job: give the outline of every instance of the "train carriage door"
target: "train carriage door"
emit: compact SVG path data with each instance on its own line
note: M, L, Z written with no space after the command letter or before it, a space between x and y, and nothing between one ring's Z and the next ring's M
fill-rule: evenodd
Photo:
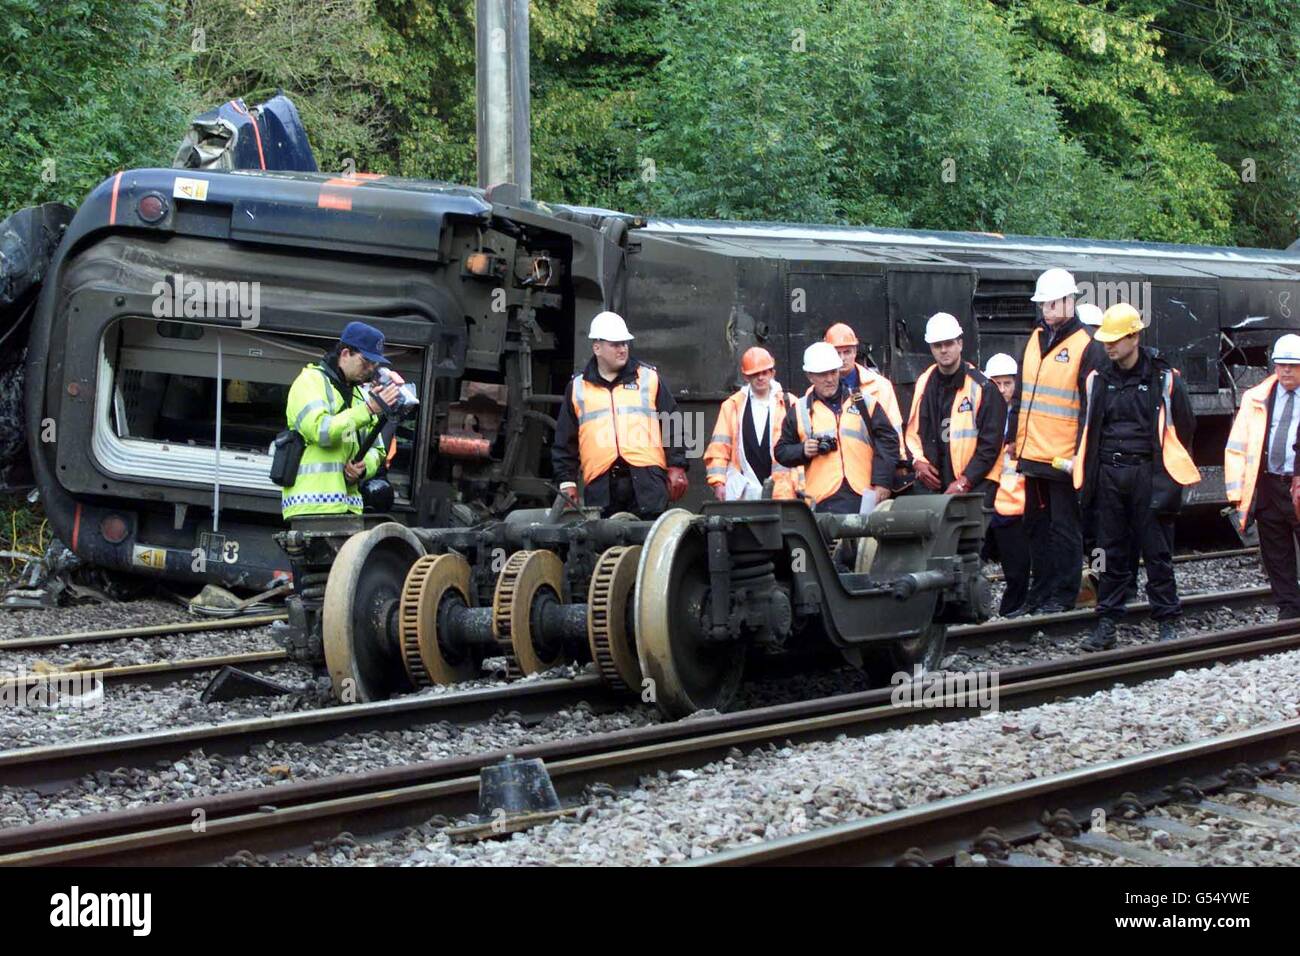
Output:
M891 361L887 373L898 391L900 404L904 402L903 392L910 398L911 386L933 359L924 338L926 322L936 312L949 312L957 318L963 329L963 352L965 360L975 364L980 364L979 338L973 317L973 305L977 274L974 269L956 267L892 268L888 275L888 303Z
M807 346L822 339L830 325L845 323L854 329L859 341L859 360L883 368L888 365L888 325L885 307L885 280L877 271L850 271L841 264L838 271L816 270L809 264L793 264L786 276L786 302L788 306L788 375L783 380L789 389L801 392L809 386L802 365L803 353Z

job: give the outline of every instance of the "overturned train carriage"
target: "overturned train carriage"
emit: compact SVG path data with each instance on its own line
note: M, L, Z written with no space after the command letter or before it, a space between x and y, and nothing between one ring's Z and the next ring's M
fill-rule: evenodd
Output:
M962 320L972 361L1004 349L1017 355L1035 317L1029 297L1036 274L1049 265L1069 266L1094 301L1129 300L1151 317L1154 343L1170 356L1190 386L1200 421L1194 454L1206 475L1192 502L1222 501L1221 451L1240 392L1266 375L1268 345L1283 331L1297 328L1300 253L938 233L676 221L642 223L614 213L519 202L515 196L417 181L283 172L186 173L182 170L136 170L108 179L80 207L47 274L33 323L27 365L27 430L31 457L52 525L79 555L101 566L260 589L289 569L271 534L280 528L278 489L267 479L269 441L281 427L287 385L355 318L383 329L402 372L424 398L417 419L403 423L390 473L397 495L392 518L417 527L467 523L550 501L548 439L563 384L586 356L585 324L601 308L621 309L632 321L636 355L658 365L684 413L672 426L691 454L692 504L704 492L702 453L718 404L737 384L738 355L755 343L771 349L787 387L802 389L801 350L835 321L857 328L865 354L906 392L930 359L921 333L928 314L945 309Z

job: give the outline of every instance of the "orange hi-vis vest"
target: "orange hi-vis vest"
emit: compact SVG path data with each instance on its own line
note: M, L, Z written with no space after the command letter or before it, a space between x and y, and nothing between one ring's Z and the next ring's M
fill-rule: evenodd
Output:
M578 424L579 453L584 483L588 484L608 471L620 457L633 467L657 466L666 469L666 459L657 412L659 378L655 369L643 363L638 366L636 380L607 388L587 383L580 373L573 380L572 403Z
M838 439L838 450L814 457L805 468L806 493L818 503L835 494L846 479L853 491L860 495L872 487L872 471L874 448L870 434L870 422L863 419L851 397L845 400L838 416L823 402L814 400L812 387L795 404L798 433L801 443L813 437L835 435ZM877 402L867 395L863 400L869 415L873 415Z
M977 418L984 390L968 372L975 369L970 363L965 363L968 371L964 387L955 392L947 425L949 454L954 476L961 477L975 453L978 435ZM920 431L920 407L928 381L937 369L937 365L932 365L924 371L915 384L910 412L905 433L906 446L914 461L927 461ZM998 481L1003 464L999 458L984 478Z
M741 389L722 402L709 444L705 450L706 478L709 485L727 484L728 472L742 472L743 441L741 432L745 403L750 394L747 389ZM802 468L792 469L786 467L772 457L771 476L773 480L773 498L794 499L796 488L802 488ZM786 395L774 382L769 399L769 416L768 421L770 449L774 452L787 411Z
M882 407L886 416L899 434L900 449L905 451L903 428L903 421L894 388L891 382L881 374L860 364L856 364L860 392L864 398L869 398Z
M1044 331L1040 326L1028 339L1022 365L1022 392L1016 446L1016 458L1050 464L1055 457L1071 458L1075 455L1078 433L1078 416L1081 406L1078 378L1084 353L1092 339L1086 327L1077 330L1042 356L1039 342Z
M997 514L1005 516L1024 515L1026 497L1025 492L1025 476L1019 472L1016 461L1008 447L999 461L998 487L994 499L994 509Z
M1171 400L1175 371L1167 369L1161 373L1161 402L1158 413L1157 433L1160 437L1160 449L1163 466L1171 478L1180 485L1187 486L1198 483L1202 478L1191 456L1179 440L1172 421ZM1074 489L1081 490L1085 481L1088 429L1093 411L1092 393L1099 373L1095 370L1088 375L1085 385L1087 391L1088 405L1085 421L1072 473Z
M1236 505L1240 515L1240 529L1244 532L1252 519L1257 479L1267 436L1268 414L1267 402L1278 380L1274 373L1244 393L1225 448L1224 469L1226 500Z

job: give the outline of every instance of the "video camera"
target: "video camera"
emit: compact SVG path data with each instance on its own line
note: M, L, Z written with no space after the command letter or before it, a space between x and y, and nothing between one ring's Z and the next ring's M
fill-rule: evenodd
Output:
M405 382L399 374L387 367L380 366L371 381L361 386L364 401L370 399L372 389L379 389L391 384L396 384L399 388L396 404L389 406L375 395L376 403L385 407L387 418L394 420L402 420L415 413L420 403L414 385Z

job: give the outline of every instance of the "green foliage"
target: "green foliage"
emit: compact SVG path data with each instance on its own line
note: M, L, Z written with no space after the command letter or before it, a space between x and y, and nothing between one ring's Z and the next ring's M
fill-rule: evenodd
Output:
M71 0L55 4L33 0L0 0L0 191L0 215L40 202L61 201L76 206L92 188L119 168L170 164L192 104L180 74L184 66L169 28L169 5L163 0L137 0L128 4L111 0Z

